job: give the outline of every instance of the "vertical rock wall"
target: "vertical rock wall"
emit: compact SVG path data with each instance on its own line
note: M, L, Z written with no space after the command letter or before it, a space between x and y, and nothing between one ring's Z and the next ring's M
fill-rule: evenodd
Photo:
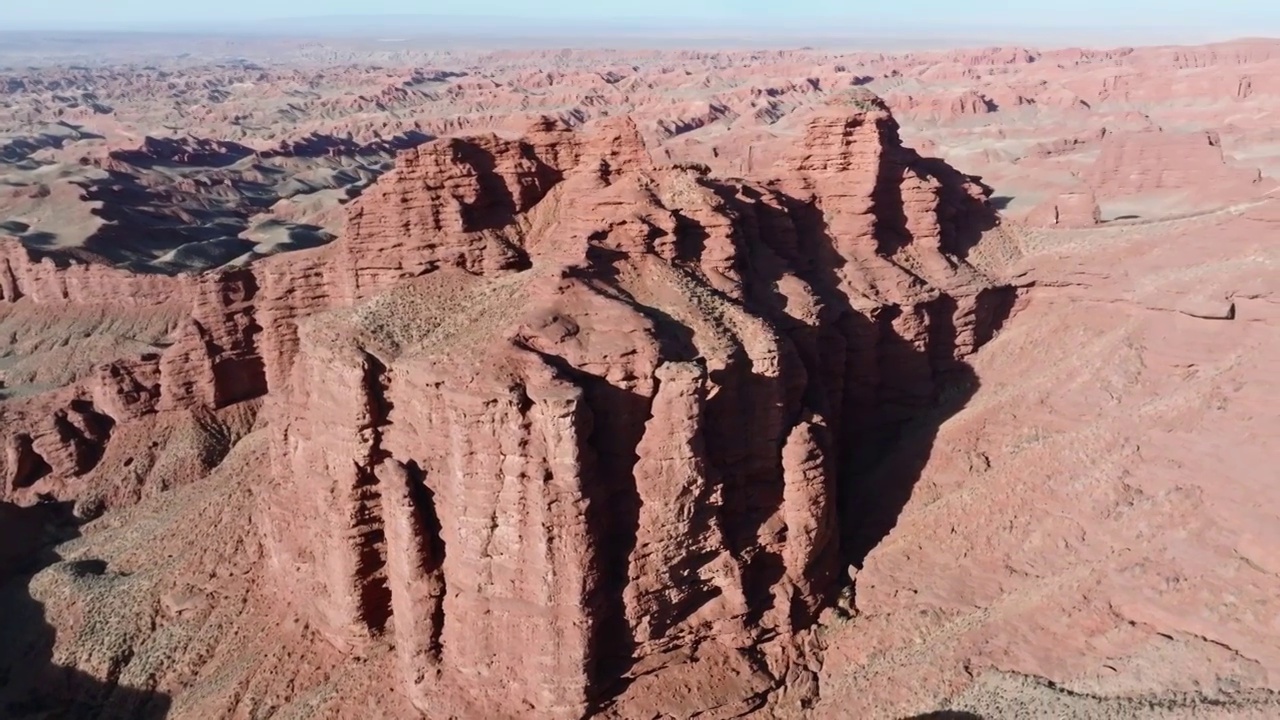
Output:
M527 145L487 139L422 146L353 209L348 297L369 297L412 276L465 271L467 283L410 285L394 303L376 301L302 323L290 389L271 396L281 416L276 508L312 497L306 514L267 523L292 587L317 588L313 619L346 646L390 632L405 688L424 711L505 717L579 717L616 694L627 679L676 670L700 646L779 678L795 671L787 639L800 636L841 586L841 476L895 427L931 405L939 382L997 327L1005 293L963 262L962 255L993 222L983 189L947 167L901 148L892 118L873 100L819 112L800 146L782 155L769 182L720 182L694 169L652 166L632 125L616 120L586 136L534 127ZM500 158L495 166L473 164L476 157ZM377 614L361 602L377 597Z
M863 95L815 113L800 143L752 166L770 177L722 182L698 168L654 166L629 118L608 119L582 134L542 121L521 142L488 137L436 141L410 151L351 207L348 234L326 248L271 258L250 267L175 281L192 314L163 353L105 365L62 397L63 420L41 430L26 413L8 431L4 469L14 484L48 473L80 473L117 422L191 407L215 408L266 395L274 476L261 484L257 517L277 590L340 650L357 654L389 640L404 689L425 712L467 716L572 718L627 700L628 685L707 662L745 679L723 706L751 706L780 680L805 685L797 642L841 587L841 549L851 521L843 479L901 424L932 403L939 383L999 325L1006 295L964 262L964 255L994 221L983 188L952 169L900 147L895 123L879 100ZM59 284L7 259L0 269L6 299L26 303ZM667 712L714 710L694 696L671 699ZM59 302L77 302L68 284Z

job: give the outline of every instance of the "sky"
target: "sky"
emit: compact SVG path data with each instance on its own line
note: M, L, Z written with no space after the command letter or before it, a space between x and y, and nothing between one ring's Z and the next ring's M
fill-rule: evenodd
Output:
M51 2L0 0L0 30L71 29L75 30L261 28L264 22L296 18L330 18L326 22L341 26L340 16L432 16L413 19L413 23L470 28L490 26L503 32L520 28L601 26L704 31L747 29L801 34L805 31L868 33L910 30L932 33L1067 28L1113 33L1122 30L1157 32L1161 30L1196 31L1223 37L1280 34L1280 0L1073 0L1058 2L1039 0L659 0L339 0L58 0Z

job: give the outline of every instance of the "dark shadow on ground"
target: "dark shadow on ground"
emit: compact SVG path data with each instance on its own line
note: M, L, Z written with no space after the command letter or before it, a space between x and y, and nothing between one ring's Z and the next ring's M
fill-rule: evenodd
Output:
M123 686L111 679L101 680L77 669L52 662L56 631L46 620L44 606L31 595L30 584L35 573L61 562L54 546L79 535L70 504L52 502L25 508L0 502L0 638L0 717L12 720L161 720L168 715L171 701L166 694ZM65 571L72 575L94 575L106 571L103 560L87 560L65 564Z
M948 374L940 389L937 405L907 420L881 426L875 434L875 443L862 443L846 470L844 485L847 492L843 499L846 560L855 567L861 568L868 554L885 539L895 526L931 457L938 431L945 422L962 410L979 386L978 378L966 364Z
M289 224L287 249L294 250L308 249L322 246L334 240L336 236L319 226L311 224Z
M961 711L952 711L951 710L934 712L905 718L902 720L985 720L982 716L973 713Z
M57 247L58 241L58 236L54 233L42 231L30 231L19 236L20 241L28 247L39 249L52 249Z
M1011 205L1015 198L1010 196L998 195L990 198L989 202L992 208L998 211L1002 211L1007 209Z
M926 407L903 406L892 397L880 396L873 424L861 431L853 446L842 476L841 512L845 560L859 570L868 556L892 531L930 461L941 426L965 408L980 386L978 376L966 362L952 360L956 337L956 328L938 321L954 316L954 308L945 307L935 316L930 335L929 365L933 372L932 403ZM978 331L974 338L978 347L984 345L1000 330L1011 315L1016 295L1013 288L991 288L978 295L976 311ZM882 354L894 344L891 335L883 340ZM897 365L902 366L910 353L897 354ZM949 303L945 299L934 302Z

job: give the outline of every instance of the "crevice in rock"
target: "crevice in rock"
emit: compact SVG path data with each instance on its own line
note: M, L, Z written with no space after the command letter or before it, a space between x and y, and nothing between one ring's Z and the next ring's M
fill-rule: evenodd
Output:
M956 321L959 310L957 301L949 295L942 295L924 306L927 323L927 359L932 369L932 375L935 381L955 369L961 361L956 360L958 335Z
M881 162L875 188L872 193L873 207L872 212L875 216L874 235L878 253L886 257L891 257L899 251L911 244L913 237L909 230L902 188L903 177L907 169L905 165L886 159Z
M1001 286L986 289L978 293L976 297L974 346L979 348L990 342L1012 317L1019 298L1018 288L1011 286Z
M73 473L81 476L95 468L104 454L115 422L109 416L98 413L92 403L82 400L71 401L69 408L55 412L52 420L56 438L70 447Z
M700 223L675 209L672 214L675 220L675 259L680 262L691 263L696 263L702 258L709 235L704 226Z
M612 384L608 380L579 370L565 359L525 346L584 390L585 399L594 419L592 430L586 441L596 457L595 473L582 479L582 492L587 502L587 521L596 551L594 562L600 573L595 600L594 632L588 657L588 699L597 707L625 689L625 676L633 664L636 640L626 613L625 591L629 583L629 558L637 543L640 506L634 471L638 458L637 449L651 414L652 399Z
M783 501L783 483L781 467L781 445L785 437L784 418L792 414L782 404L785 394L781 380L757 373L745 350L739 348L738 353L725 369L711 373L710 383L720 390L705 403L707 462L717 469L723 488L723 528L730 553L740 566L744 594L748 605L747 626L757 626L773 607L774 597L770 589L785 575L785 564L780 552L765 548L763 544L781 546L784 537L769 538L766 523L778 514ZM753 461L767 452L758 444L766 440L776 441L767 453L769 467L753 466ZM769 417L755 417L761 413L777 412L777 438L770 438Z
M624 595L629 581L629 558L637 543L640 503L634 473L638 457L636 450L651 412L651 399L611 384L605 379L578 373L595 421L588 443L597 457L597 475L582 485L589 504L588 524L597 539L597 564L601 569L600 598L605 606L597 621L598 633L593 654L597 662L592 684L596 692L607 692L607 687L628 671L634 661L635 638L626 614Z
M433 661L439 662L443 648L442 637L445 620L442 598L448 593L447 579L442 570L446 557L447 548L442 533L442 528L437 509L435 494L426 481L426 474L416 462L410 461L406 466L409 496L412 507L415 526L415 536L420 544L419 551L426 560L422 571L439 579L439 594L432 609L431 625L433 632L430 641L430 650Z
M357 468L356 502L357 506L353 530L357 546L356 561L356 578L359 594L359 611L362 622L372 633L379 634L384 631L391 615L391 597L386 575L385 532L380 511L380 497L377 479L373 472L366 468Z
M227 325L237 329L237 337L231 338L237 347L211 353L213 382L213 405L218 408L264 395L268 392L265 362L258 344L258 339L263 330L257 319L257 310L252 306L246 306L229 314ZM251 270L240 270L220 279L218 301L224 307L249 303L259 294L257 276ZM221 356L230 353L230 357Z
M10 452L12 460L10 461L11 473L11 488L15 490L29 488L51 473L52 469L48 462L35 450L31 436L26 434L20 434L13 438Z
M391 406L386 393L388 386L387 367L376 357L366 351L364 389L369 405L371 437L367 464L357 464L355 494L356 511L352 530L357 547L356 558L356 581L359 594L359 612L363 623L374 635L384 632L391 615L391 598L386 569L386 538L381 506L381 489L373 467L388 456L381 445L382 437L381 430L389 421Z
M374 460L373 464L388 457L382 447L382 428L389 424L393 406L389 398L390 381L386 364L375 355L367 351L361 351L365 361L364 391L368 404L370 427L373 432L370 453Z

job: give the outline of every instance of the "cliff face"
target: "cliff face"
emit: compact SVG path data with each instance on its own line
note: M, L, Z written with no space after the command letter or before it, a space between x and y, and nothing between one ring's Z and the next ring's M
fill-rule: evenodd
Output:
M842 481L892 427L929 405L964 357L994 332L1010 299L961 259L992 219L981 186L900 146L894 121L879 103L865 98L815 114L802 141L761 181L721 181L694 169L652 165L633 126L621 119L579 136L540 126L522 142L485 138L432 143L409 154L352 208L351 234L337 243L347 297L371 299L302 321L287 384L271 390L277 476L259 508L277 576L336 645L354 649L387 632L394 637L404 684L424 711L492 716L579 717L632 681L618 703L655 702L641 690L690 666L726 668L744 684L723 697L692 692L656 710L675 713L758 704L777 681L805 684L803 634L841 586L841 529L858 520L858 509L841 506Z
M73 382L56 390L22 396L0 404L0 439L6 450L0 457L0 498L29 503L45 493L75 500L99 490L82 483L70 483L94 470L112 442L113 430L118 424L152 419L159 414L208 413L266 394L267 389L257 321L257 278L247 270L223 271L202 276L138 276L119 270L72 260L33 257L16 243L6 249L20 281L9 296L12 310L40 318L69 319L103 308L160 308L167 305L188 306L190 314L160 349L96 364L75 375ZM78 334L71 342L84 342Z
M160 275L141 275L104 265L31 250L23 246L17 239L0 237L0 302L15 303L25 296L32 303L54 305L61 304L115 303L144 306L184 299L185 283L179 278Z
M851 484L899 426L962 378L962 359L995 332L1012 299L965 262L967 251L994 222L982 185L901 145L889 111L876 98L858 95L815 112L802 139L748 179L718 180L696 166L656 166L630 118L613 118L576 133L552 121L539 122L518 141L491 136L435 141L410 151L350 208L347 234L331 245L201 277L163 279L168 295L133 292L131 302L188 302L193 312L161 352L105 364L70 388L6 408L5 494L30 497L50 478L86 473L118 430L167 413L210 411L262 396L272 432L272 477L261 484L256 516L277 590L340 650L357 653L379 637L392 637L403 687L423 711L466 716L579 717L588 712L671 714L755 709L782 682L801 698L814 681L810 626L843 586L843 555L863 518ZM5 299L73 304L82 298L40 275L45 265L9 262ZM659 689L710 676L719 678L678 694ZM99 271L72 264L77 278Z

